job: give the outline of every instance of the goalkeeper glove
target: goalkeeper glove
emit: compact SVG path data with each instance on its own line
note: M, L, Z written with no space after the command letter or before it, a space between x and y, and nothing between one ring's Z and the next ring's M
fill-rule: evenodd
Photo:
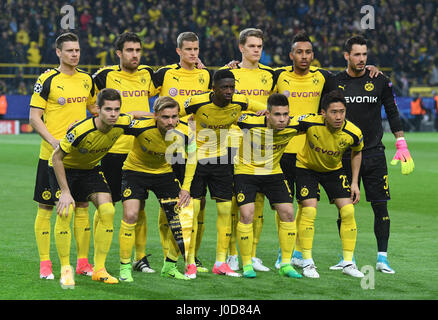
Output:
M414 169L414 162L407 147L407 144L405 138L401 137L402 138L397 138L396 145L397 150L395 155L391 162L391 165L397 165L398 162L401 161L401 172L406 175L411 173Z

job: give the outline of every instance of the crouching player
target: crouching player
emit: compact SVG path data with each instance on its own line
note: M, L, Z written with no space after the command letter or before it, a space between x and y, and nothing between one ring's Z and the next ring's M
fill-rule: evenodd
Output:
M308 115L300 119L300 130L306 131L306 142L303 149L297 155L296 173L297 199L302 205L301 218L297 226L298 230L298 239L303 255L303 275L312 278L319 278L312 256L312 246L314 235L314 225L319 197L319 183L323 186L331 203L335 203L339 210L342 221L340 232L342 243L344 259L343 273L355 277L361 277L365 276L357 268L353 260L353 255L356 243L357 229L354 214L354 205L360 200L360 193L358 183L358 177L362 156L361 151L363 147L363 136L361 130L351 122L345 119L346 109L346 101L341 91L335 89L323 97L321 115ZM346 173L342 166L342 154L350 147L351 151L352 181L348 181Z
M137 121L130 131L136 138L133 147L123 165L122 186L122 199L124 212L119 234L120 250L120 275L119 280L126 282L133 282L131 256L135 242L135 228L141 206L148 197L148 190L153 191L160 203L174 237L167 253L160 276L184 280L190 279L177 270L176 263L180 252L186 259L190 242L190 235L192 231L193 209L189 191L196 168L196 139L190 132L188 125L179 121L178 113L180 108L178 102L168 96L158 97L154 104L154 116L150 118L144 118ZM187 154L187 159L182 187L172 169L172 157L176 154Z
M100 169L99 162L120 136L128 131L132 125L134 117L142 116L141 111L136 115L120 114L121 100L120 94L115 89L103 89L97 97L97 107L98 115L79 122L72 126L53 153L49 160L49 178L52 190L57 190L56 195L57 217L55 227L55 241L61 266L61 275L60 282L63 289L74 289L75 283L72 268L70 264L71 230L71 222L75 203L92 201L97 209L97 223L94 232L94 266L91 280L102 281L109 284L118 283L117 279L108 274L105 267L106 257L111 245L113 234L113 221L115 210L113 205L110 191L103 174Z
M280 220L278 233L282 257L279 273L284 276L296 278L303 277L294 270L290 263L297 232L291 193L279 164L282 155L290 139L298 133L299 122L289 117L289 106L287 97L282 94L273 94L267 100L268 110L265 116L257 116L253 114L246 114L241 116L237 124L242 131L243 135L240 144L238 157L234 165L234 190L240 213L240 220L237 225L236 231L243 267L243 277L252 278L256 277L251 258L254 233L252 224L254 217L255 202L257 193L264 193L271 205L278 213Z

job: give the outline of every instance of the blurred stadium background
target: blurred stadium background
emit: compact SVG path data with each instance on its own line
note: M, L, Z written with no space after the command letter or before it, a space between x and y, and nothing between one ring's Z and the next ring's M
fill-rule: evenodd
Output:
M313 64L334 71L342 70L345 66L342 50L344 40L356 33L364 34L371 42L368 63L378 66L392 81L406 131L414 130L410 108L411 100L420 96L425 108L420 131L438 131L434 122L437 117L438 85L438 1L389 0L371 1L352 0L348 1L292 0L223 0L215 2L194 0L171 1L167 0L122 1L108 0L93 1L83 0L43 0L39 1L23 0L1 0L0 5L0 35L3 47L0 51L0 120L0 133L31 132L32 128L27 123L29 103L33 85L38 75L48 68L57 67L58 61L54 48L54 42L57 36L66 30L61 29L62 7L70 4L74 9L74 32L79 35L81 43L81 58L79 67L92 73L102 66L119 63L112 46L117 35L125 31L137 32L143 40L143 55L141 63L156 68L179 61L175 50L177 34L184 31L194 31L200 38L200 57L205 65L212 68L220 67L234 59L240 59L237 43L239 31L247 27L259 27L265 32L264 50L261 63L274 67L287 65L291 63L288 57L292 38L299 30L305 30L311 37L314 44L315 58ZM375 12L375 29L361 29L360 22L363 15L360 10L363 5L371 5Z

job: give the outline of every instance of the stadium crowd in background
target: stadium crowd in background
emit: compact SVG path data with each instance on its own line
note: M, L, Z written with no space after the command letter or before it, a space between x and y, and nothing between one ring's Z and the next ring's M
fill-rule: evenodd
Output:
M0 63L30 63L57 64L57 59L53 49L54 39L65 30L60 29L61 7L70 3L75 9L75 31L81 40L81 64L110 65L119 63L113 45L116 36L125 31L137 32L144 42L142 63L153 66L164 66L178 59L174 47L177 35L183 30L195 32L199 35L203 62L209 66L220 66L240 56L236 44L240 30L248 26L262 28L268 37L264 46L264 54L260 63L274 67L287 65L290 40L299 31L304 30L310 35L314 44L315 58L313 64L327 68L344 66L342 45L345 38L359 32L372 40L369 64L393 69L392 77L399 95L406 95L408 87L417 84L438 84L438 3L424 0L415 1L385 0L366 3L360 0L345 1L295 0L224 0L220 2L152 0L137 3L131 0L121 2L113 1L90 1L86 0L68 1L55 0L51 1L7 0L0 3L0 35L4 49L0 53ZM360 12L361 6L371 4L375 11L375 29L364 30L359 27L362 16ZM26 93L26 88L18 89L22 81L20 73L17 79L8 82L8 94ZM17 73L17 68L1 67L0 73L5 74ZM25 68L22 72L39 74L40 70ZM28 79L25 83L31 86L35 79Z

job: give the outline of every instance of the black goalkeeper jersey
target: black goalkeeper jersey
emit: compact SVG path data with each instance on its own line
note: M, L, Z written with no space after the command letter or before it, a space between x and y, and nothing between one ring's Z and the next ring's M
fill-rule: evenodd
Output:
M364 155L377 152L383 152L384 148L382 141L383 132L381 112L382 105L383 105L392 133L403 130L398 108L396 104L391 81L386 76L379 74L377 78L370 78L368 69L365 73L362 77L352 77L348 75L346 71L338 73L335 77L336 87L342 89L347 102L347 107L346 118L355 124L361 129L364 139L364 146L363 151ZM348 157L351 155L347 152L343 154Z

